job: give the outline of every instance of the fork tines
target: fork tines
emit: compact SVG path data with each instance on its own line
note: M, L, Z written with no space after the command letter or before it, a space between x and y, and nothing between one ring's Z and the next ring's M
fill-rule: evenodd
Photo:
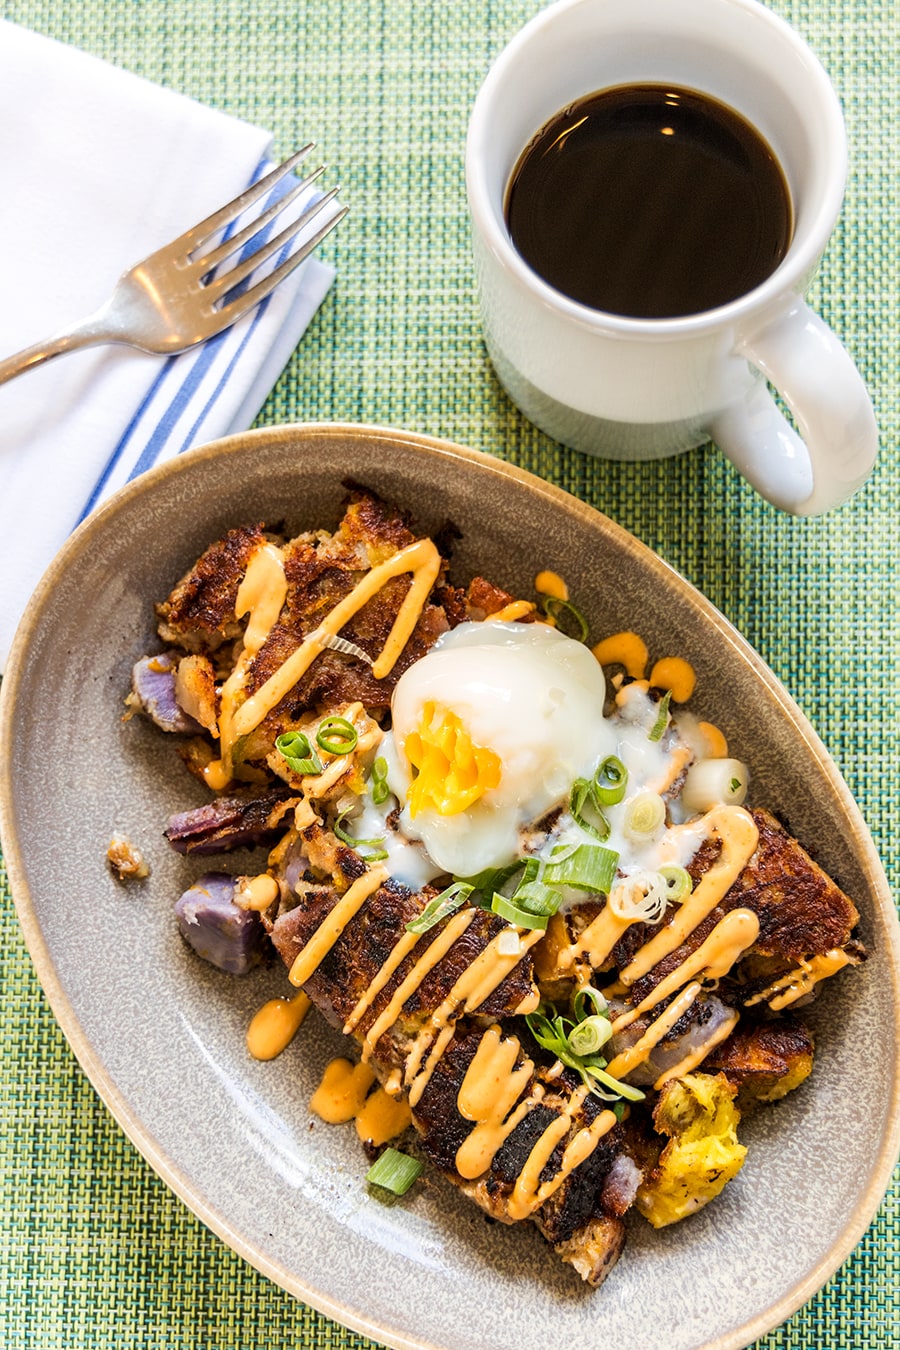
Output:
M187 255L185 264L203 289L211 307L227 311L233 308L246 309L257 303L313 251L346 213L345 206L334 212L294 251L285 253L297 238L339 193L340 187L335 187L309 201L299 214L288 216L290 209L312 186L326 169L321 165L279 192L279 187L315 145L310 142L267 174L238 197L181 236L171 247ZM277 194L268 207L233 233L229 234L205 254L201 251L244 215L249 208L273 193ZM286 254L249 289L237 289L271 259L282 253ZM269 240L264 233L277 218L286 216L288 222ZM219 270L223 261L244 251L234 265L223 272Z

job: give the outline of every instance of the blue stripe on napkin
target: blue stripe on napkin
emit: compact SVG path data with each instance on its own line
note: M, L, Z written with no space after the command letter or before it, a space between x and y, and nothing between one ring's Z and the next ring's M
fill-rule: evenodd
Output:
M249 322L237 329L227 329L189 352L168 357L108 459L78 519L79 525L98 504L114 472L136 440L142 439L143 443L124 481L131 481L163 458L182 453L196 443L198 433L235 369L259 325L271 301L271 295L264 298L253 312ZM204 386L223 350L228 359L205 398L202 407L178 445L173 444L176 430L185 413L203 392ZM272 203L288 193L296 184L296 177L289 175L275 185L260 208L260 214ZM248 241L239 256L244 259L283 224L276 218L257 236ZM275 166L263 158L250 178L250 186ZM172 392L161 414L154 413L148 422L149 411L159 399L166 397L165 388L172 385ZM278 266L291 252L293 241L288 241L272 265ZM238 226L235 220L224 233L226 239ZM225 350L230 344L236 349L229 355ZM249 277L242 286L249 286L253 279Z

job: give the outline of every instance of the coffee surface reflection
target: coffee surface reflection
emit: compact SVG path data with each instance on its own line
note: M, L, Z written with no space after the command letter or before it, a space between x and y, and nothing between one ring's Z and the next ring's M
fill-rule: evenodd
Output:
M507 189L506 218L513 244L530 267L556 290L596 310L641 319L681 317L714 309L749 292L773 273L790 247L793 210L784 174L770 147L755 129L730 107L696 91L665 85L627 85L594 93L561 111L539 131L519 159Z

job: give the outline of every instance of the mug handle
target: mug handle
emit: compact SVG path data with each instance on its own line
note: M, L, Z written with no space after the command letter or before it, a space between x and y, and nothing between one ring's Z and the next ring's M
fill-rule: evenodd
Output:
M735 353L746 358L781 394L800 427L799 436L784 416L761 379L746 396L717 415L710 425L710 434L735 467L772 505L802 517L826 512L849 499L870 474L878 451L878 431L874 411L864 382L845 347L821 319L800 299L795 298L788 309L737 345Z

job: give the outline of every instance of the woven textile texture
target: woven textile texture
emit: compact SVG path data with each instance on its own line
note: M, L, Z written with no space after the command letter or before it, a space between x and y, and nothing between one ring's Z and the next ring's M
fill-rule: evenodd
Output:
M893 0L773 0L773 8L796 25L830 72L845 107L852 159L846 206L813 289L813 302L849 345L873 394L883 436L877 471L851 504L821 520L791 520L768 507L710 447L656 464L610 464L561 449L524 421L497 386L481 342L470 266L462 152L469 109L489 61L540 5L534 0L224 0L6 0L3 15L274 131L279 154L314 134L353 211L321 252L338 267L335 287L260 415L261 424L301 420L371 421L443 436L492 453L544 476L610 515L688 577L732 620L783 681L820 733L861 806L893 884L898 878L897 790L900 738L897 708L898 426L898 124L900 117L899 9ZM0 963L2 1038L0 1113L0 1345L8 1350L152 1350L268 1350L272 1347L359 1347L373 1343L303 1306L259 1275L206 1230L162 1184L113 1122L71 1055L36 982L2 874ZM756 1344L763 1350L875 1350L900 1345L900 1187L898 1176L868 1234L832 1281L782 1327Z

